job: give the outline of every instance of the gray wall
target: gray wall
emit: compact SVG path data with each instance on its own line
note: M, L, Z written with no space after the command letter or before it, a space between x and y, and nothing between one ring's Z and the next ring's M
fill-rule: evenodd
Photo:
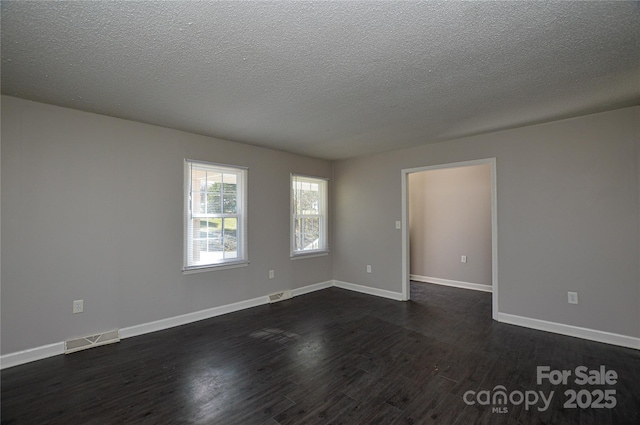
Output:
M603 113L370 156L341 161L334 164L334 279L397 292L402 292L401 231L395 229L394 221L401 219L401 169L495 157L497 162L497 210L499 306L501 312L636 337L640 336L639 203L638 150L640 146L640 107L633 107ZM567 305L567 291L578 291L580 305ZM373 273L366 273L366 264L371 264Z
M410 242L410 273L419 276L459 281L478 284L491 285L491 164L478 165L425 171L409 174L408 179ZM467 255L467 263L461 263L461 255Z
M215 139L148 125L30 102L2 96L2 241L2 353L9 353L106 330L136 325L260 296L276 291L335 279L401 293L401 231L395 229L394 222L401 219L401 169L497 157L498 198L499 303L501 312L633 336L640 337L640 106L350 160L330 162ZM182 160L186 157L249 166L249 267L190 275L182 275ZM289 260L289 176L290 172L332 177L332 255L295 261ZM85 313L72 315L72 299L85 299ZM566 291L579 291L580 305L567 305ZM269 268L277 271L275 280L267 280Z
M289 176L292 172L331 178L331 162L196 135L154 126L20 100L2 96L2 302L1 307L2 353L8 353L112 329L136 325L261 296L283 289L290 289L332 279L331 256L294 260L289 259ZM186 275L181 274L182 261L183 161L184 157L249 167L249 267ZM85 313L72 315L73 299L83 299ZM275 279L268 280L268 269L275 269Z

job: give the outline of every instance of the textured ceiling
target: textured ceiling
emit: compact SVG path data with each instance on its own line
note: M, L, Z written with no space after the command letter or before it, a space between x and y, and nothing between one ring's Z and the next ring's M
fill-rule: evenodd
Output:
M220 138L331 159L339 159L633 105L640 104L640 2L289 2L122 2L116 1L44 2L1 1L2 94L179 129Z

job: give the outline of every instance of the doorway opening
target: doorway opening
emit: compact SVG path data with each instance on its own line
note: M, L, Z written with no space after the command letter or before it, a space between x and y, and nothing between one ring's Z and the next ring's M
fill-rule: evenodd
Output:
M409 182L410 178L415 182L419 182L418 174L427 171L444 170L456 171L452 169L484 165L488 165L490 169L490 191L491 195L490 204L490 237L491 241L490 264L490 285L468 285L467 287L473 289L485 289L492 292L492 318L497 321L498 309L498 268L497 245L497 209L496 162L495 158L477 160L405 169L402 170L402 275L403 283L402 294L403 300L410 300L411 264L411 243L410 214L410 187ZM446 284L455 282L455 286L464 286L464 282L450 281L441 278L439 283ZM463 263L467 258L462 252L458 259Z

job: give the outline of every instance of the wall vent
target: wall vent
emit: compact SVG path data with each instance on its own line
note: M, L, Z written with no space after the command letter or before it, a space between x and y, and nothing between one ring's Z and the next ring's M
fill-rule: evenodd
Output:
M284 300L292 298L292 291L290 290L286 290L284 291L272 294L269 295L269 302L272 303L278 302Z
M119 329L114 330L98 334L78 338L65 341L65 354L69 354L74 352L91 348L112 343L119 342L120 340Z

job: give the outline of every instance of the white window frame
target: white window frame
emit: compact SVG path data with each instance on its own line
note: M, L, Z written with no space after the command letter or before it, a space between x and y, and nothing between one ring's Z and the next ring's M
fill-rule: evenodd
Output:
M329 209L328 202L329 180L326 178L296 174L290 174L290 257L295 258L322 255L327 255L329 252L328 227L328 219ZM295 189L294 186L296 181L301 181L319 184L321 189L321 196L318 214L304 215L298 215L294 203L295 198L294 193ZM320 218L319 223L320 228L319 235L318 248L297 250L295 248L295 223L297 218L316 218Z
M248 168L243 167L189 159L184 159L184 210L183 217L184 221L183 232L183 272L184 274L236 267L242 267L248 265L247 234L247 190ZM202 218L237 218L236 236L237 252L236 258L226 259L221 259L204 263L195 264L193 258L193 204L192 171L194 167L208 171L220 173L235 174L237 187L237 210L235 214L225 213L199 213L198 216Z

